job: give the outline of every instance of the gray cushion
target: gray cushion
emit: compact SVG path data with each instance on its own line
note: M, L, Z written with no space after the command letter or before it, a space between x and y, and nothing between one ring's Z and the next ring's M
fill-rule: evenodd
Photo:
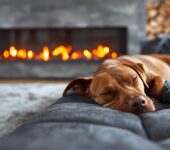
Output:
M20 127L10 134L0 139L0 149L5 150L74 150L102 150L104 149L111 150L115 149L120 150L126 149L127 150L142 150L151 149L158 150L165 149L170 150L170 130L169 132L170 124L170 109L159 110L155 112L136 115L102 107L93 102L91 99L73 94L67 96L60 99L54 104L34 117L28 122ZM160 109L164 108L164 103L162 106L158 103Z

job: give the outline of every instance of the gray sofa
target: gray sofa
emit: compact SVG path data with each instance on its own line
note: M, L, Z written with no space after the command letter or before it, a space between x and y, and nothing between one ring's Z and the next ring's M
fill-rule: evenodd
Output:
M156 103L157 111L155 112L142 114L140 115L136 115L102 107L95 103L91 99L74 94L70 94L65 97L60 98L57 102L45 110L35 116L29 121L23 125L18 128L13 132L0 139L0 150L114 150L112 149L119 150L170 150L170 104L162 103ZM165 92L164 99L168 93ZM167 89L164 91L168 91Z

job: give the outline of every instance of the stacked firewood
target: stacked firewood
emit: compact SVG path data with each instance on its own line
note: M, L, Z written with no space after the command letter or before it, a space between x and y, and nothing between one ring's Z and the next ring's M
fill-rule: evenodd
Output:
M153 38L159 37L165 34L170 33L170 0L159 0L161 1L153 2L147 2L147 21L146 26L147 34L149 39L155 39Z

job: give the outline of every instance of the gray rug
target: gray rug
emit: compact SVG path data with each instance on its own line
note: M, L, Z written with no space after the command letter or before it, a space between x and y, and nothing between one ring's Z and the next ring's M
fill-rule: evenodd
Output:
M53 103L60 97L61 97L63 91L66 85L66 83L56 83L58 84L52 83L0 83L0 137L12 131L31 117L38 112L39 112Z

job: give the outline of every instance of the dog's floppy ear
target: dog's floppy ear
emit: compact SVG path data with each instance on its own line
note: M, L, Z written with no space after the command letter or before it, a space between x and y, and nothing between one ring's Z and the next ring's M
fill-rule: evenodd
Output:
M89 94L89 86L92 80L92 77L80 77L78 78L77 78L73 80L68 84L63 93L63 95L64 97L71 88L75 93L76 93L83 96L89 96L90 92Z
M123 65L124 65L128 66L134 70L139 76L143 82L145 86L145 87L149 89L149 85L147 83L147 78L146 73L144 67L142 63L136 63L132 61L127 60L129 61L125 61L119 62Z

